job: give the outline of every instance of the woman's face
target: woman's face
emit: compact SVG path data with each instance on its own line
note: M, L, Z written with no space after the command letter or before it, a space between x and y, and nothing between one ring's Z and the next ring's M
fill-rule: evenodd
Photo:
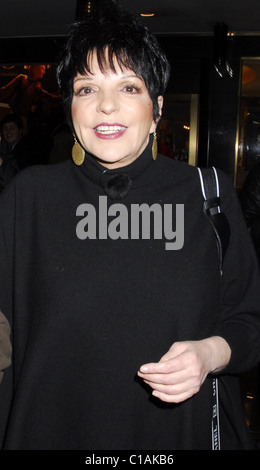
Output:
M147 145L149 138L149 134L155 130L156 124L153 119L153 108L152 101L143 80L137 77L132 70L125 68L121 69L115 61L115 72L108 68L102 73L98 64L96 54L91 55L91 66L92 74L86 75L77 75L74 80L74 85L71 111L74 129L78 139L83 147L90 153L96 156L104 166L112 169L124 166L134 161L143 151ZM162 108L163 98L159 96L158 101L160 110Z

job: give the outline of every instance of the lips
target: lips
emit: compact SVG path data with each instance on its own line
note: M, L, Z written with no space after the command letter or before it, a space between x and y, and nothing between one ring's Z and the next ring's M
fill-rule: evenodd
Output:
M101 124L94 128L94 131L96 135L96 136L102 139L114 139L119 138L123 135L127 128L125 126L118 124Z

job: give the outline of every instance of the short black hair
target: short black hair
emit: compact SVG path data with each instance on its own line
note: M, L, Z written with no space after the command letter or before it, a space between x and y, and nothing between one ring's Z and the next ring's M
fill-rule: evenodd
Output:
M157 98L165 93L170 73L170 66L165 54L161 48L157 39L141 21L136 18L132 12L116 8L110 13L101 12L74 22L70 27L68 37L63 49L57 71L57 78L64 105L65 111L69 124L72 125L71 118L71 105L73 94L73 82L77 73L83 74L91 71L87 62L92 52L96 52L101 71L103 71L107 62L107 50L109 65L113 71L115 58L120 66L130 68L139 77L143 79L153 104L153 116L155 120L159 115Z
M9 113L11 114L8 114L1 120L0 125L0 130L2 131L4 125L11 122L14 122L19 129L23 129L23 122L21 118L18 114L13 113Z

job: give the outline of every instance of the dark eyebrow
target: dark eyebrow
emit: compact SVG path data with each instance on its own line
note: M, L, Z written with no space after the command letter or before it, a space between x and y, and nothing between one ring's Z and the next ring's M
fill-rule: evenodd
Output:
M94 79L94 75L82 75L84 76L76 77L75 76L74 83L74 85L77 81L86 80L90 80ZM126 75L120 76L120 79L136 78L142 81L142 79L136 75L134 74L128 74L130 75Z
M74 84L78 81L84 80L88 79L86 80L92 79L92 77L88 75L85 76L85 75L81 77L76 77L74 80Z

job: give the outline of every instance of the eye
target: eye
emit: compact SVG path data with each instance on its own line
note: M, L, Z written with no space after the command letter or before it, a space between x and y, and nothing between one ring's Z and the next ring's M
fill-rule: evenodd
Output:
M77 96L84 96L89 95L95 91L91 88L92 87L86 86L75 90L74 93Z
M133 85L126 85L123 90L128 93L131 94L135 94L139 92L140 91L139 88Z

